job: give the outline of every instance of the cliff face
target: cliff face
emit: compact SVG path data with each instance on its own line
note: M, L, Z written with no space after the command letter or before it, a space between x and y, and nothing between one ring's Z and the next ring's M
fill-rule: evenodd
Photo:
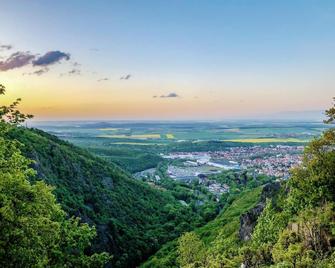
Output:
M267 198L271 198L277 194L280 188L280 183L276 182L277 183L272 183L266 184L263 188L259 202L256 206L247 212L242 215L241 214L240 221L239 236L240 240L245 241L251 240L251 236L254 228L257 222L258 217L260 216L265 206Z

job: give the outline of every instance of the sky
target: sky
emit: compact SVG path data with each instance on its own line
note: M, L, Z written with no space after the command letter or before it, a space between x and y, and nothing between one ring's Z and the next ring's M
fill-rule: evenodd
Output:
M260 118L284 115L291 117L297 114L303 117L322 111L331 106L335 91L335 1L315 0L219 0L202 1L198 0L131 0L108 1L42 0L2 0L0 4L0 82L7 87L7 95L1 98L1 103L8 103L18 97L22 98L22 111L34 114L37 120L70 120L79 119L120 120L129 119L186 120L220 120L242 118Z

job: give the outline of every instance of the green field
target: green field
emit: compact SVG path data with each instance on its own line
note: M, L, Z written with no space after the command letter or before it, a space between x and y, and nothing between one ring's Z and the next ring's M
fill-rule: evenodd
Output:
M121 134L117 135L111 135L106 134L102 135L98 135L97 137L107 138L124 139L160 139L161 137L161 135L159 134L139 134L125 135Z
M228 142L249 143L305 143L309 141L308 139L289 138L252 138L248 139L240 139L222 140Z

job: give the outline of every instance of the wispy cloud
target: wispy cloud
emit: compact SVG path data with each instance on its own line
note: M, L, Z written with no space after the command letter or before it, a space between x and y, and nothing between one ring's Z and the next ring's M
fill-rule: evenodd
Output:
M6 71L25 66L31 63L31 62L36 56L27 51L28 52L18 52L14 53L8 57L5 61L1 61L0 64L0 71Z
M176 93L173 92L166 95L162 95L158 97L160 98L176 98L181 97ZM157 98L157 96L152 96L155 98Z
M65 76L77 76L81 75L81 70L76 68L74 68L69 71L65 73L62 73L59 75L60 77Z
M70 54L59 51L50 51L33 61L33 66L46 66L54 64L64 59L65 60L69 60L70 58Z
M73 69L69 71L68 74L71 75L80 75L81 73L82 72L78 69Z
M102 78L98 80L97 81L97 82L108 81L110 79L108 78Z
M120 80L128 80L133 76L131 74L127 74L127 75L120 77Z
M1 45L0 43L0 51L10 50L14 47L12 45L6 44L7 45L3 44Z
M80 67L81 65L81 64L77 62L73 62L72 65L74 67Z
M35 75L39 76L48 72L49 70L50 69L46 67L41 69L40 69L33 72L28 73L24 73L21 75Z

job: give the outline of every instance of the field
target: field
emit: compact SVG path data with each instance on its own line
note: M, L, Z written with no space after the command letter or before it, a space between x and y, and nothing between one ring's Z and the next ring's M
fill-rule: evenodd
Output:
M255 138L253 139L240 139L222 140L228 142L247 143L305 143L309 141L307 139L289 138Z
M106 159L117 163L132 173L155 167L161 160L160 154L169 152L180 151L190 152L195 151L209 151L224 150L233 146L250 146L254 145L267 146L273 144L293 144L302 145L315 137L319 136L325 128L325 124L318 122L240 122L171 122L121 121L99 122L92 121L82 122L34 122L31 126L39 128L86 149Z
M158 146L164 145L165 144L155 143L156 144L141 142L113 142L109 144L120 145L128 145L143 146L157 145Z
M107 138L124 139L156 139L160 139L161 137L161 135L159 134L151 134L147 133L149 134L139 134L123 135L125 134L117 135L106 135L108 134L101 135L96 136L98 137Z
M83 122L36 122L32 123L32 127L37 127L52 133L62 138L69 140L94 140L104 142L106 138L111 142L129 142L140 143L144 140L149 143L153 143L157 142L166 144L179 142L191 141L195 142L208 141L222 141L247 143L296 142L306 142L318 135L326 128L324 124L317 122L300 122L296 123L290 122L282 122L278 123L274 122L179 122L150 122L142 121L138 122L126 121L96 122Z
M169 139L174 139L175 138L174 134L170 133L168 133L167 135L166 133L166 138Z

